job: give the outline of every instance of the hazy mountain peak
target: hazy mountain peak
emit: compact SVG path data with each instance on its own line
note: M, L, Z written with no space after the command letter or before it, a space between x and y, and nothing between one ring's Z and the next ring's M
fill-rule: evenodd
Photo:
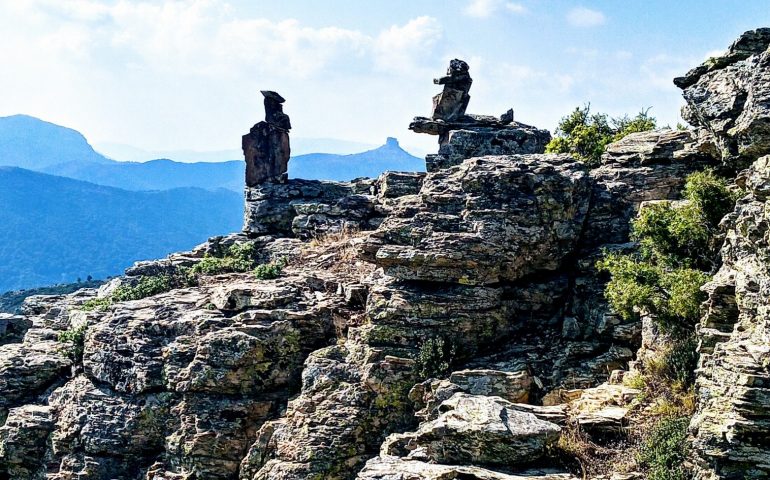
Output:
M0 118L0 165L16 166L36 170L61 163L79 161L106 163L110 161L96 152L81 133L75 130L36 118L28 115L19 114Z

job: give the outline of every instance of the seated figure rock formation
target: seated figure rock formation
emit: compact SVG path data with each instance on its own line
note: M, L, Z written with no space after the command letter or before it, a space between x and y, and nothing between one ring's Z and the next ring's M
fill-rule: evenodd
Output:
M514 110L510 109L500 116L465 114L470 98L468 94L472 81L468 73L469 67L467 63L455 58L450 63L446 76L434 80L434 83L444 85L444 91L433 98L433 112L431 117L415 117L409 127L413 132L438 135L439 153L426 156L426 170L431 172L457 165L467 158L488 155L535 154L543 153L551 137L549 132L514 120Z
M250 132L242 137L242 147L246 163L246 183L250 188L266 182L283 183L287 178L288 163L290 156L289 131L291 127L289 116L283 112L282 104L286 101L283 97L274 91L261 91L264 97L265 115L265 120L256 124L251 128Z
M472 83L472 79L468 73L469 67L467 63L458 59L452 59L448 68L446 76L434 79L434 84L443 85L443 92L433 97L433 111L432 118L435 120L442 120L449 121L454 120L463 116L470 100L469 91Z

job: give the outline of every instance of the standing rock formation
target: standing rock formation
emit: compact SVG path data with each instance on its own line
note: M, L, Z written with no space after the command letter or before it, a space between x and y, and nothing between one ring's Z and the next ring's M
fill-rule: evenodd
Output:
M464 159L478 156L491 155L543 153L551 137L548 131L539 129L514 121L512 109L503 114L500 118L482 115L464 114L471 96L467 94L472 81L468 73L468 64L455 58L450 64L447 76L434 79L434 83L445 85L444 91L433 98L434 110L431 118L415 117L409 128L417 133L425 133L439 136L439 153L426 156L427 171L431 172L461 163Z
M451 121L463 116L470 100L469 92L472 82L469 72L469 67L467 63L458 59L452 59L447 70L447 75L433 80L436 85L444 85L443 92L433 97L433 109L432 118L435 120Z
M265 115L265 120L256 124L251 128L250 132L242 137L242 147L246 163L246 186L254 187L266 182L283 183L287 177L288 162L290 157L289 131L291 127L289 117L283 111L282 105L286 100L277 93L272 91L261 91L264 97Z

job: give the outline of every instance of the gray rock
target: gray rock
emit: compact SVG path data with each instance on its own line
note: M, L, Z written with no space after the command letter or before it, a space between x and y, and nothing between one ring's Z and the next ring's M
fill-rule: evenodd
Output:
M391 435L383 445L381 454L399 456L444 464L465 464L509 467L530 463L542 457L547 449L558 440L561 428L554 424L539 419L530 413L522 412L512 407L510 403L498 397L479 396L457 393L439 407L440 415L435 419L421 424L415 432Z
M54 428L54 424L51 413L51 407L35 405L26 405L21 407L11 409L4 424L0 429L0 476L5 475L5 478L22 480L45 479L45 474L44 460L48 437Z
M0 313L0 344L20 342L28 329L32 326L32 322L27 318L23 316Z
M478 480L577 480L571 474L554 470L531 470L515 474L497 472L483 468L472 466L443 465L389 456L379 456L369 461L366 466L357 476L357 480L447 480L451 479Z
M310 238L328 233L346 231L370 230L376 227L382 216L375 208L376 200L372 193L375 189L375 182L371 180L363 180L353 183L300 180L289 180L284 183L266 183L256 187L246 189L246 202L244 232L251 236L267 235L296 236L303 238Z
M450 375L449 380L460 387L463 391L474 395L497 396L514 403L528 403L531 388L533 383L531 375L527 371L507 372L485 369L487 370L463 370L454 372Z
M469 92L472 82L472 80L468 72L469 68L467 63L458 59L452 59L448 68L446 76L434 79L434 84L443 85L443 92L433 97L433 109L432 118L436 119L451 120L464 115L470 99Z
M770 476L770 371L770 305L770 202L765 188L770 177L770 155L755 162L749 173L749 193L722 222L728 230L721 254L724 263L712 282L703 288L709 295L706 312L701 322L700 364L697 373L698 409L691 423L699 469L699 478L762 478Z
M378 180L379 188L378 196L384 198L396 198L408 195L414 195L420 192L425 175L424 173L414 172L393 172L389 171L381 174Z
M674 81L682 90L687 105L682 109L682 117L692 125L706 129L713 138L721 153L722 160L737 171L745 167L758 158L770 152L770 50L770 29L764 28L744 33L722 56L709 59L702 65L688 72L686 76L678 78Z
M512 281L539 270L556 270L565 256L574 249L588 208L589 198L588 177L582 165L565 155L513 155L470 159L456 167L428 174L425 179L419 201L406 202L380 225L364 246L365 258L384 268L387 273L399 279L482 285L506 280Z
M285 100L277 92L263 91L266 119L254 125L248 134L244 135L242 139L242 147L246 163L246 186L255 187L266 182L276 182L281 183L286 180L289 160L290 156L289 131L291 127L289 117L283 113L282 104Z

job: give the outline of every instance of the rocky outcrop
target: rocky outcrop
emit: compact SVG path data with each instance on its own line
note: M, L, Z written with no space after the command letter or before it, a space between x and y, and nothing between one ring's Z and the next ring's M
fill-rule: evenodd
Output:
M409 128L417 133L425 133L439 136L439 149L437 154L426 155L426 167L429 172L436 171L460 164L464 159L481 156L519 154L534 154L543 153L551 139L550 132L515 121L496 117L470 114L451 121L434 120L423 117L415 117Z
M634 134L609 147L600 167L591 171L567 155L543 155L549 132L515 122L511 110L500 118L465 114L463 101L449 105L449 92L436 119L415 119L411 129L440 136L439 154L428 159L430 173L394 173L342 183L284 179L284 167L248 180L244 232L215 238L190 251L138 264L102 288L54 298L30 298L21 317L0 317L0 478L193 480L422 479L566 479L572 476L554 468L553 447L565 425L577 424L605 436L625 427L629 391L619 386L591 390L612 371L626 366L640 342L641 325L611 313L602 294L605 279L593 267L603 250L629 251L628 223L644 201L677 199L686 174L714 162L704 136L669 130ZM211 272L190 283L187 275L248 243L255 263L272 263L271 275ZM143 277L175 279L163 290L129 302L109 296L127 286L139 287ZM290 126L277 98L266 94L266 125L286 132ZM273 139L246 152L271 152ZM731 289L725 285L713 290L729 301ZM739 309L718 308L715 296L713 312L728 314ZM283 272L274 263L285 257ZM712 336L725 341L729 331Z
M564 257L574 249L589 206L589 186L586 168L568 156L529 155L473 158L459 166L428 174L418 197L400 204L363 246L369 258L389 275L401 280L416 280L481 285L516 280L537 271L557 270Z
M242 137L242 147L246 164L246 186L253 187L268 182L282 183L286 180L290 153L289 132L291 128L290 119L283 111L282 105L286 100L278 93L271 91L261 91L264 97L265 115L265 120L254 125L247 134Z
M770 28L762 28L742 34L722 56L711 58L682 77L676 78L673 82L682 89L687 104L682 110L682 117L692 125L706 130L720 151L723 161L736 172L761 156L770 153Z
M699 462L699 479L765 478L770 475L770 348L770 214L770 155L756 161L745 177L747 196L740 200L734 211L722 221L728 229L722 252L723 265L713 281L704 287L709 296L699 332L701 338L699 375L697 381L699 397L698 410L690 425Z

